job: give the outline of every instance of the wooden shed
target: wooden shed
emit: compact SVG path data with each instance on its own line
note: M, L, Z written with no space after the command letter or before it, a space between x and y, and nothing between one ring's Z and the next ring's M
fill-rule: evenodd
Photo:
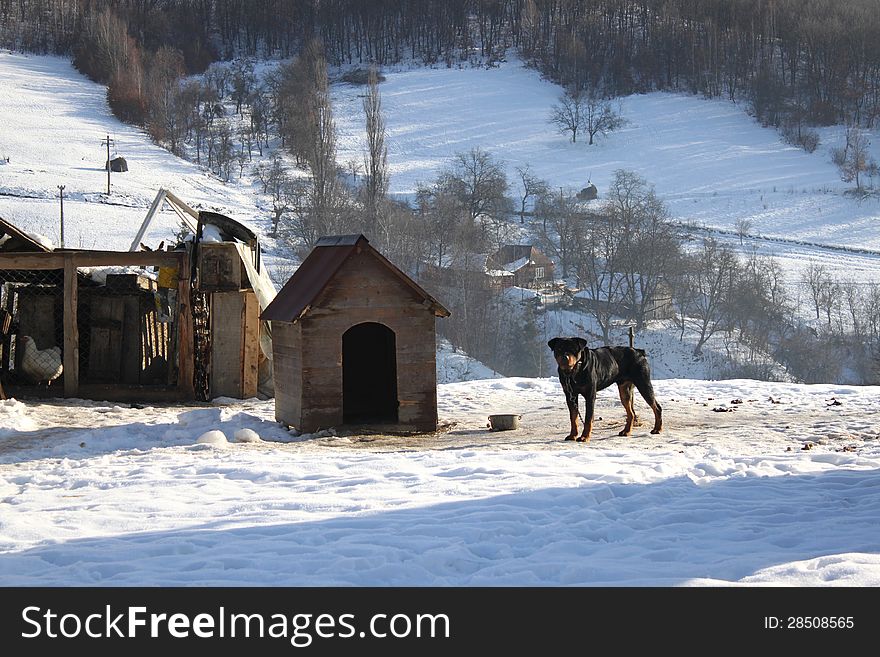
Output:
M128 252L70 249L54 250L0 218L0 398L4 389L17 396L61 396L105 400L150 401L209 399L222 396L244 398L271 394L271 341L267 323L258 321L260 309L268 306L276 291L261 260L259 241L251 230L230 218L210 211L197 212L165 190L161 190ZM195 234L193 238L166 249L139 250L149 219L167 199Z
M437 429L435 318L449 316L449 311L369 244L363 235L323 237L260 317L271 322L276 406L276 419L303 432L344 425L380 424L388 430L429 432Z

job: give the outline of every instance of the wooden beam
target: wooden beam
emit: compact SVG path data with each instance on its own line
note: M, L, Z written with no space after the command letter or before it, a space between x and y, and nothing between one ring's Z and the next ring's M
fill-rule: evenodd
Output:
M194 327L191 303L190 260L190 252L183 252L183 257L179 265L177 329L178 333L178 388L182 396L187 399L195 398L194 371Z
M62 269L64 266L64 256L60 253L12 253L0 255L0 269L5 270L14 270L18 269L27 270L43 270Z
M168 190L164 190L167 198L174 204L187 213L195 219L198 220L198 212L192 208L173 193Z
M0 270L47 270L64 268L68 258L73 258L76 267L111 266L163 266L178 268L184 256L183 251L152 251L130 252L72 250L70 251L57 251L49 253L20 253L0 254Z
M84 383L79 386L78 397L84 399L130 402L174 402L180 400L180 392L177 386L151 385L109 384L94 384ZM57 398L61 396L58 387L54 386L44 387L30 385L26 386L17 385L8 387L7 393L17 399L40 398Z
M64 334L63 371L64 393L66 397L74 397L78 395L79 381L79 338L77 314L78 292L77 269L73 254L65 254L64 260L63 330Z

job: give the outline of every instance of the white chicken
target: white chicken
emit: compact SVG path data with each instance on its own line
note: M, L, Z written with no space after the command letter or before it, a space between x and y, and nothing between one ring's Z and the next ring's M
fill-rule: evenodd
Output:
M60 347L56 346L42 350L37 349L36 342L29 336L21 336L19 340L23 350L21 365L24 372L33 383L50 383L62 375L63 367Z

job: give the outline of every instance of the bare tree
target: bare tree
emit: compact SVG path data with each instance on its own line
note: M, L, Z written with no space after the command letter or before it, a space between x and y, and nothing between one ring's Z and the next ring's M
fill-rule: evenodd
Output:
M381 109L381 99L378 87L378 74L374 66L369 69L368 82L368 90L363 100L363 107L366 119L367 151L364 157L365 178L364 189L367 222L371 232L380 230L380 208L387 191L389 183L387 161L387 148L385 144L386 129Z
M837 165L843 182L855 182L857 191L862 191L862 174L876 172L878 166L869 153L870 140L864 131L857 125L850 125L846 131L846 143L842 149L838 148L832 150L832 160Z
M600 133L604 135L621 127L625 124L625 119L613 107L610 101L602 98L595 92L586 92L578 87L568 89L551 108L550 122L556 125L559 131L565 134L570 134L572 143L576 143L578 134L582 130L589 135L589 144L593 145L595 136Z
M454 156L452 163L441 172L439 179L439 185L454 193L463 203L470 221L475 224L480 217L495 219L503 218L510 210L510 202L507 197L508 183L502 164L494 160L489 152L476 148L464 153L459 153Z
M448 244L452 241L462 241L471 252L489 252L500 247L497 243L504 240L509 229L507 218L512 210L512 203L507 196L508 186L507 179L501 164L493 160L490 154L480 149L473 149L465 153L460 153L442 170L433 184L420 186L417 197L420 215L427 218L436 226L443 225L442 233L433 237L438 244Z
M627 304L631 321L635 322L635 329L640 332L648 320L665 313L664 307L671 303L672 281L677 278L683 262L682 247L683 240L680 227L669 220L667 209L651 188L645 187L646 183L639 179L634 182L643 186L636 191L643 196L637 210L635 226L625 250L623 274L626 280Z
M584 103L585 97L580 89L575 88L568 90L559 97L558 103L552 106L549 122L556 125L558 130L563 134L570 133L571 142L576 143L578 134L583 124Z
M753 227L753 222L750 218L743 217L736 219L735 226L736 232L739 238L741 247L744 243L744 240L750 233Z
M236 112L243 117L243 108L249 98L250 98L257 83L256 76L254 72L254 62L250 59L246 58L242 58L235 61L232 66L231 78L232 92L232 98L236 103Z
M183 118L179 109L181 92L180 81L184 72L184 63L182 54L175 49L163 47L153 56L147 69L146 84L148 91L147 96L149 100L147 126L152 137L158 142L166 145L171 152L179 155L183 137Z
M274 75L267 76L273 99L273 115L282 144L295 158L297 166L304 168L310 167L318 132L322 130L321 120L326 113L318 109L329 107L329 100L321 86L326 87L326 64L319 44L313 41L291 62L280 66Z
M689 260L689 266L684 278L684 284L679 296L679 310L683 327L690 326L697 331L697 341L694 348L694 355L700 354L704 345L711 337L729 326L731 309L730 301L731 289L738 275L738 259L730 249L718 244L715 240L709 238L703 241L702 247Z
M517 167L516 170L521 182L522 190L520 196L520 223L524 223L524 218L526 214L529 199L536 199L548 193L549 187L547 182L536 177L532 172L528 164L524 167Z
M560 190L558 194L548 192L539 196L535 204L535 216L541 223L542 228L539 232L539 243L544 252L557 260L560 264L562 279L567 278L575 269L579 260L579 255L584 219L579 212L577 200L573 193Z
M811 260L806 269L801 276L801 281L807 288L810 294L816 316L816 319L820 319L822 306L825 300L829 295L828 289L832 287L834 283L828 271L824 266Z
M427 247L427 258L439 269L445 268L458 252L467 251L469 244L471 249L479 249L473 225L468 219L467 210L461 199L438 180L430 186L420 185L417 190L416 197L419 218L425 227L424 231Z
M577 268L579 284L589 293L588 310L596 320L607 342L615 317L634 321L638 329L655 314L657 301L668 296L671 289L670 280L679 275L682 238L677 227L669 221L665 207L645 180L632 171L616 170L606 200L598 213L583 213L583 227L576 251L579 258Z
M223 101L227 95L231 76L230 70L226 64L222 63L213 63L204 74L204 82L206 86L213 91L218 101Z
M622 116L612 105L610 100L604 99L593 93L587 95L583 113L584 127L589 136L589 144L592 145L597 134L607 135L607 133L618 129L626 124L626 120Z
M735 329L738 333L737 340L739 344L748 348L748 360L754 366L765 360L772 347L773 340L784 340L787 332L792 311L783 273L780 264L771 258L759 256L757 252L752 251L738 269L738 276L732 288L731 301L731 333Z
M332 216L339 186L336 159L336 139L327 72L327 64L323 54L323 46L317 41L312 41L306 49L306 57L310 79L311 93L306 102L307 121L312 128L311 139L308 150L308 161L312 178L312 196L311 203L316 220L322 225L328 227L334 223Z

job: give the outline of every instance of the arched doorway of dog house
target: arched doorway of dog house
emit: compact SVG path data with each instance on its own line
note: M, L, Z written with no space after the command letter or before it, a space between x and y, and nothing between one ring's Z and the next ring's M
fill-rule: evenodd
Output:
M368 322L353 326L343 334L343 420L347 424L398 422L398 403L397 385L396 334L384 324Z

